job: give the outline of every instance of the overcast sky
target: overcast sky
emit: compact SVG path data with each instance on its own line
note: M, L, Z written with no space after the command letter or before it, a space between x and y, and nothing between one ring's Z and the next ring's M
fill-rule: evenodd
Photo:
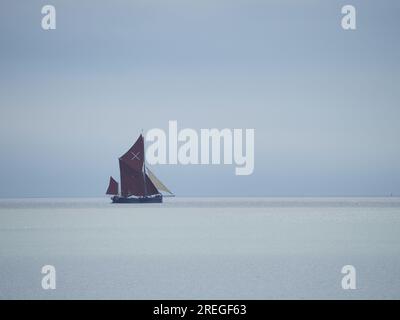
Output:
M234 176L234 165L205 166L159 165L152 169L166 185L180 196L339 196L400 194L400 1L251 1L247 0L233 1L70 1L2 0L0 4L0 139L1 154L0 179L0 197L100 196L104 194L110 174L119 180L118 158L130 147L141 131L157 127L167 130L169 120L178 120L178 128L255 128L255 170L252 176ZM357 31L344 31L341 27L341 6L351 4L357 8ZM55 5L57 12L57 30L45 31L41 28L41 7L46 4Z

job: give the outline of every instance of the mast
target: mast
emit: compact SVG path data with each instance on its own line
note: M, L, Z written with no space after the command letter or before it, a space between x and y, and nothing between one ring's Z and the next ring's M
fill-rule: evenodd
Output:
M143 171L142 171L144 186L144 196L147 196L147 192L146 177L146 167L145 152L144 141L143 134L143 130L142 128L142 133L141 133L143 140Z
M144 161L143 169L142 173L144 186L144 196L147 196L147 192L146 177L146 172L145 159Z

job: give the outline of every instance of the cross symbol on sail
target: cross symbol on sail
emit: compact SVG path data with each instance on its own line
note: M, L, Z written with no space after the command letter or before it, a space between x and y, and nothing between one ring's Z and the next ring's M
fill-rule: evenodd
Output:
M140 160L139 156L140 152L137 152L136 154L133 152L130 153L134 156L130 159L133 160L135 160L136 159L140 161Z

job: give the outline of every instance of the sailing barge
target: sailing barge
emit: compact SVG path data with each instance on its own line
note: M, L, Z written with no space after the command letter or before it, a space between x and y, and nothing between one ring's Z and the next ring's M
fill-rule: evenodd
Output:
M121 185L121 191L119 194L119 186L117 181L111 176L106 194L109 195L113 195L111 199L113 203L161 203L163 200L163 195L161 191L165 192L170 196L174 196L172 192L147 168L145 162L144 141L142 133L132 147L123 155L119 158L119 162Z

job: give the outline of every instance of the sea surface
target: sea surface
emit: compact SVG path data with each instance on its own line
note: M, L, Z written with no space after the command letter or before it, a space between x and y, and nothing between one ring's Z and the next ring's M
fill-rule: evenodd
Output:
M77 199L0 199L0 299L246 299L400 299L400 198L167 198L163 204L111 204L109 198ZM41 285L43 275L41 271L43 265L53 265L56 270L56 290L44 290ZM341 272L344 265L353 265L356 271L356 290L343 290L341 283L344 276Z

